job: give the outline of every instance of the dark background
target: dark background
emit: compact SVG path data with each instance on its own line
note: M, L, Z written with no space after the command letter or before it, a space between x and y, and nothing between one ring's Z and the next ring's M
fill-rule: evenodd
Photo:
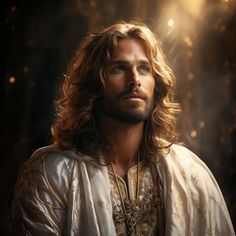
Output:
M21 0L17 1L1 1L0 5L1 15L1 26L0 101L0 122L1 126L0 143L1 152L0 173L1 186L0 205L0 235L8 235L7 217L11 196L11 191L14 185L19 167L30 155L37 148L50 143L50 125L54 117L53 102L58 84L63 79L63 75L70 60L81 41L88 32L100 29L121 20L141 19L152 27L162 40L164 49L177 77L177 99L181 103L183 112L179 119L178 127L181 134L180 139L207 164L215 176L222 190L234 224L236 227L236 99L236 0L230 0L145 0L99 0L55 0L45 1Z

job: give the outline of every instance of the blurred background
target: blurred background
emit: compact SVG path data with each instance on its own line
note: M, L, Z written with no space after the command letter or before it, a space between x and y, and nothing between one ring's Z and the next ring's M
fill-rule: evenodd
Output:
M0 98L0 145L1 151L0 174L0 235L8 235L8 211L10 203L12 189L15 183L19 166L26 160L35 149L50 143L50 125L54 117L53 100L56 94L56 88L62 79L68 64L83 38L91 31L95 31L121 20L139 19L151 26L163 42L163 47L177 78L177 99L181 104L183 110L178 122L178 129L181 134L180 139L206 163L215 176L221 188L230 212L233 223L236 227L236 0L89 0L49 0L33 1L29 0L7 1L2 0L0 4L1 18L1 58L0 71L1 75Z

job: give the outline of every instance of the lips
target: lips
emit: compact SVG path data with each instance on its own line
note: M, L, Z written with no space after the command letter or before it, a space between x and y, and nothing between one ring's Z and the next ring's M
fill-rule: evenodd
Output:
M144 96L140 94L134 93L130 93L132 94L128 94L122 97L125 99L138 99L145 100L145 96Z
M147 96L144 91L140 88L130 88L125 91L124 91L117 96L118 99L125 99L123 100L127 99L128 101L128 99L137 100L144 100L144 101L148 100Z

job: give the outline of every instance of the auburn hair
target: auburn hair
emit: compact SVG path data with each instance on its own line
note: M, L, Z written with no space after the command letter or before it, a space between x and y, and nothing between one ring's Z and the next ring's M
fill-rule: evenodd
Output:
M51 128L53 143L64 149L76 148L80 152L86 155L89 155L98 160L99 156L104 153L110 144L106 140L101 134L96 119L96 111L95 106L96 102L103 94L104 85L106 77L106 67L110 59L113 50L116 46L119 40L126 39L135 39L140 41L144 47L148 58L151 64L155 81L154 98L154 106L148 117L144 125L144 133L141 145L141 157L147 161L151 161L156 155L161 154L177 140L176 125L176 114L180 111L179 104L174 101L175 78L163 52L161 48L161 43L155 34L145 24L138 22L122 22L113 25L97 33L90 33L81 44L69 67L66 75L61 87L58 98L55 103L56 111L56 117ZM163 146L163 139L167 141Z

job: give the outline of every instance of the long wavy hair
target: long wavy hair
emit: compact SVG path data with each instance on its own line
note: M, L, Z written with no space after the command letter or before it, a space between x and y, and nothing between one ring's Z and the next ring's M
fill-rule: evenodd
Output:
M101 134L97 123L95 106L96 102L103 94L105 81L107 76L106 67L110 59L113 50L116 46L119 40L126 39L137 39L143 44L146 54L152 65L155 82L154 97L154 107L144 125L144 133L140 149L142 158L147 161L151 161L157 154L161 154L177 140L176 125L176 115L179 111L179 104L174 101L175 77L167 63L165 56L162 51L160 42L154 33L147 26L142 23L136 22L122 22L116 24L97 33L92 33L81 43L80 47L69 66L65 79L61 87L58 98L55 103L56 111L56 117L51 128L53 143L64 149L76 148L80 152L96 159L106 151L110 144ZM163 139L167 141L163 146Z

